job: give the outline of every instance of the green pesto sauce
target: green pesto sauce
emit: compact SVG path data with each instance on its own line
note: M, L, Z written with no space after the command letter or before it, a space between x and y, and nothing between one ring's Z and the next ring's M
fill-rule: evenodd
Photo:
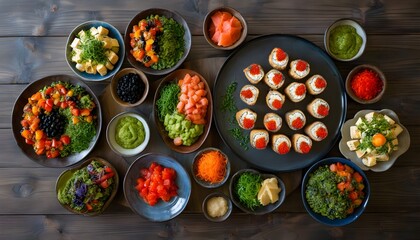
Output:
M145 138L145 132L143 124L135 117L128 116L120 119L117 124L115 130L115 139L118 145L124 148L129 149L133 149L137 147L144 142Z
M330 32L329 41L329 46L330 50L333 54L339 58L344 59L349 59L353 57L357 54L361 47L363 42L362 38L358 35L356 30L353 26L347 25L341 25L336 27Z

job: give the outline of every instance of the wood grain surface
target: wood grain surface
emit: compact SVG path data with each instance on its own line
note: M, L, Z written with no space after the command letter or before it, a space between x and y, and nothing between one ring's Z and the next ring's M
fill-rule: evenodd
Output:
M0 2L0 117L0 239L146 239L418 239L420 235L420 120L420 2L410 0L388 1L381 0L367 1L324 0L316 1L294 0L265 0L261 1L219 0L202 1L192 0L147 1L129 0L114 1L104 0L82 1L44 0L15 0ZM366 210L356 222L343 227L331 227L318 223L308 215L303 207L300 190L300 181L306 169L289 173L278 173L286 182L286 188L290 190L283 205L273 213L261 216L246 215L235 208L233 213L224 223L214 223L207 221L201 211L201 202L211 190L202 188L193 182L191 198L185 211L173 220L161 223L153 223L133 213L125 201L121 185L115 201L102 215L95 217L85 217L71 214L59 205L55 193L55 183L58 176L64 169L45 168L25 156L16 144L11 129L11 114L16 98L29 83L46 76L60 74L74 75L65 61L65 46L68 35L75 26L87 20L103 20L115 26L123 34L130 19L140 11L150 8L164 8L176 11L186 19L192 34L192 49L183 67L195 70L204 76L212 86L222 64L232 51L215 50L204 40L202 26L205 15L211 10L221 6L229 6L241 11L248 24L248 40L267 34L288 34L301 36L324 49L323 35L327 27L339 18L351 18L360 22L368 35L366 50L362 57L352 62L335 62L344 80L349 71L357 65L366 63L378 66L387 77L387 89L382 100L372 105L361 105L349 99L346 119L352 118L357 111L364 109L378 110L388 108L396 112L402 124L408 129L411 139L411 148L398 159L393 167L385 172L366 172L371 185L372 193ZM116 113L126 110L114 104L109 93L109 80L97 83L87 82L99 98L104 107L104 131L109 120ZM97 146L89 156L102 156L114 164L121 177L135 157L125 159L110 151L103 131ZM176 157L186 166L195 154L180 154L172 152L166 147L154 128L150 146L145 151L155 150ZM234 171L248 166L224 145L214 127L203 146L216 146L229 153L232 159ZM159 82L159 77L148 76L151 83L151 90L145 103L134 110L147 115L149 123L153 123L152 104L153 95ZM336 144L327 156L342 156ZM227 185L218 190L228 193ZM129 62L125 60L122 67L130 67Z

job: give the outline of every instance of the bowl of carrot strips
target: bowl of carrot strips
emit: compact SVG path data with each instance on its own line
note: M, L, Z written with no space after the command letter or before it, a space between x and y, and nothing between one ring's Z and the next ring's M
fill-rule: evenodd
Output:
M229 176L231 167L228 156L219 149L211 147L203 149L196 154L194 158L191 166L191 170L193 177L198 184L206 188L216 188L222 186L227 180Z

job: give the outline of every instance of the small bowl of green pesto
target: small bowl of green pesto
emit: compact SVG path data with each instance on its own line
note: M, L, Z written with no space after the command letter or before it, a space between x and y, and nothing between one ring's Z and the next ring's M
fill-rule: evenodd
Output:
M147 74L154 75L165 75L177 69L184 61L187 57L191 48L191 33L187 23L181 15L173 11L157 8L150 8L142 11L133 17L126 28L124 41L126 46L126 53L129 63L134 67Z
M310 167L304 176L301 187L301 192L303 204L309 215L317 221L324 224L337 227L349 224L357 220L363 213L367 205L370 195L370 185L366 175L360 167L351 161L347 159L336 157L331 157L319 161Z
M106 134L107 141L111 149L116 153L124 157L130 157L139 154L146 148L150 138L150 130L147 122L145 118L141 115L137 113L133 112L122 112L112 118L107 127Z
M364 52L367 41L367 37L366 33L361 25L357 21L350 19L339 19L329 26L324 35L324 45L327 52L331 57L337 60L342 61L352 61L360 57Z

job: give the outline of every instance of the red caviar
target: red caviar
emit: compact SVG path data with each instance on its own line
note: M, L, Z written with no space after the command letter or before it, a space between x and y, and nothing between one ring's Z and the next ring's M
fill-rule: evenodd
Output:
M316 78L315 82L315 86L318 88L322 88L326 87L326 81L324 79L317 77L319 78Z
M306 142L302 142L299 147L300 147L300 149L304 154L309 153L309 152L311 148L311 146Z
M369 69L364 69L355 75L351 80L351 88L352 90L358 98L365 100L370 100L374 98L382 91L383 87L383 83L377 73Z
M307 63L306 62L302 60L298 60L297 64L296 65L296 70L300 71L304 71L307 67Z
M282 49L277 49L276 53L276 57L278 61L281 61L285 59L287 55L286 54Z
M243 123L244 128L248 129L253 128L254 124L254 120L246 118L244 118Z
M296 95L300 96L305 94L306 92L306 86L304 84L300 84L296 89L295 91Z
M276 122L275 120L271 120L267 122L266 121L265 125L267 129L268 130L272 131L276 130L277 126Z
M328 134L327 129L323 128L325 127L321 127L317 129L316 132L317 137L322 138L320 139L324 139L326 138Z
M278 74L275 74L273 78L273 82L277 85L281 83L283 81L283 77L282 74L276 73Z
M241 91L241 95L246 98L252 98L253 96L253 94L251 90L250 89L246 89L246 90Z
M299 117L300 118L296 118L292 123L293 124L291 124L293 128L297 129L301 129L302 128L304 124L302 119Z
M282 142L278 147L277 150L279 154L285 154L289 152L290 150L290 149L287 143L286 142Z
M266 141L264 137L260 137L262 138L258 138L255 143L255 147L258 149L264 149L266 146Z
M329 114L329 108L327 106L323 105L319 105L318 110L317 108L317 113L320 115L325 117L326 116Z
M282 102L280 100L276 99L272 102L272 105L275 109L280 110L278 109L282 108Z
M260 74L260 69L259 65L255 64L252 64L250 67L250 72L253 76L254 75Z

